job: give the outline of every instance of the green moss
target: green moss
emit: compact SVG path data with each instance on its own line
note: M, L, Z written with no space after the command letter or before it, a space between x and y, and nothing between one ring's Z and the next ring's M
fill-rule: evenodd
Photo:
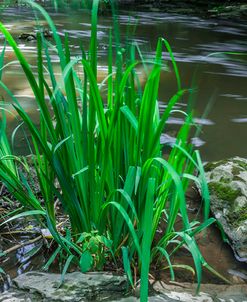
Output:
M224 205L228 208L229 213L228 213L226 218L230 224L234 226L235 227L237 227L241 225L243 221L247 220L247 205L243 207L237 207L235 203L233 202L237 199L236 198L242 195L240 187L239 189L233 189L222 182L212 182L210 183L209 184L209 188L211 192L217 195L217 197L227 202L229 202ZM235 178L237 177L236 175Z
M204 167L205 172L207 172L211 171L217 167L221 165L223 165L227 163L229 161L225 160L221 160L217 162L211 162L207 163Z
M231 202L233 202L237 197L241 195L241 190L239 189L233 189L226 185L219 182L210 182L209 185L209 189L216 194L218 198Z
M234 174L235 176L240 174L241 171L243 171L245 170L241 167L237 166L233 166L232 169L233 176Z
M222 160L215 162L211 162L207 163L204 167L205 172L207 172L211 171L217 167L221 165L224 165L232 161L232 163L233 163L239 167L234 166L232 171L234 175L240 174L239 173L240 171L247 170L247 163L244 162L244 161L236 159L230 160L224 159L226 160Z
M241 225L242 223L243 222L247 220L247 206L246 206L234 210L229 213L228 217L228 221L235 227L237 227Z
M231 180L230 178L221 177L220 180L221 183L228 184L232 181Z
M239 181L243 182L243 179L240 177L236 175L233 176L233 181Z
M243 161L239 160L235 160L237 159L233 160L233 163L237 164L238 166L245 170L247 170L247 163Z

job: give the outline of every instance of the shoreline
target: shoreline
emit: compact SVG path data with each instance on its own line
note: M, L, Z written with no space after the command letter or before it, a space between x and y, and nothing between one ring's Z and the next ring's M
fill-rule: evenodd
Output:
M238 21L243 21L247 20L247 1L224 1L222 4L222 1L192 1L194 0L186 1L170 1L166 0L156 1L153 0L145 1L119 0L119 8L122 9L128 7L128 9L133 9L134 11L141 10L153 12L162 12L166 13L186 15L191 16L195 16L207 19L213 19Z

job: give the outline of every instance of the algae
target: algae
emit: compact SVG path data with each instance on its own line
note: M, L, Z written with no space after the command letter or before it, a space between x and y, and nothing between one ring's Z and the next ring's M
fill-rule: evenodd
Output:
M220 179L220 183L229 184L232 180L229 178L223 177L223 175Z
M234 159L233 162L234 163L238 165L240 167L245 170L247 170L247 162L241 161L243 160Z
M236 175L233 177L233 181L239 181L243 182L244 180L240 177Z
M243 167L239 166L233 166L232 169L232 174L235 176L239 175L241 171L245 171L245 169Z
M211 171L217 167L221 165L227 164L228 162L228 160L221 160L217 162L211 162L207 163L204 167L205 172L209 172Z
M230 187L225 185L225 183L223 184L219 182L211 182L208 184L210 191L214 192L217 196L219 198L226 201L233 202L237 197L242 195L240 189L233 189Z
M239 227L242 223L243 222L247 220L247 206L243 207L240 208L234 210L236 211L231 211L230 216L229 214L227 218L228 220L234 227Z

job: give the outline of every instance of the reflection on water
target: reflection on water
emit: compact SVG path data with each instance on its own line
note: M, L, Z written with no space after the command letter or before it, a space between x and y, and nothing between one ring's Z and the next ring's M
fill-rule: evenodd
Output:
M44 255L44 252L42 248L43 244L41 240L40 242L32 243L21 246L17 250L10 253L5 257L1 259L1 267L7 275L0 276L0 293L3 291L8 290L12 283L12 279L19 275L23 273L31 270L40 269L45 263L46 259ZM25 235L15 236L10 234L1 236L0 245L1 249L6 250L13 247L13 246L18 245L22 242L27 242L33 237Z
M128 27L133 28L137 25L135 33L135 40L142 51L144 58L153 58L158 36L164 37L171 43L180 70L184 87L196 87L194 95L195 103L195 123L203 126L199 138L193 138L192 142L200 149L204 160L214 160L237 155L246 157L247 151L245 144L246 137L247 109L247 88L246 84L247 66L247 57L243 55L233 55L228 52L246 52L247 48L246 36L247 32L247 24L213 20L203 20L196 17L181 16L154 12L128 12L122 11L119 17L122 35L124 41ZM62 12L56 13L48 8L62 37L68 31L71 43L73 56L80 55L80 43L83 42L84 48L88 49L90 34L90 15L86 12L78 11ZM24 79L23 72L15 61L15 57L10 47L7 47L5 63L10 63L5 70L3 78L4 83L9 87L34 119L38 116L37 108L31 96L31 91ZM34 32L38 28L31 11L21 8L7 8L1 16L1 20L16 39L23 32ZM98 36L99 46L99 62L102 67L101 78L99 82L103 80L106 74L104 67L107 63L107 56L108 34L111 23L110 17L100 15ZM161 77L162 84L160 90L161 107L165 107L165 101L172 96L176 88L176 82L174 74L170 71L164 71ZM27 42L18 40L20 47L24 52L33 69L37 72L36 64L35 41ZM169 120L169 131L176 129L176 125L180 125L184 119L182 115L175 113ZM9 132L17 125L14 114L7 113L10 123ZM0 90L1 97L10 102L10 97ZM183 103L179 104L176 109L185 109L186 98ZM55 52L51 54L53 62L58 62ZM0 49L3 49L3 36L0 34ZM173 140L167 136L164 141L169 143ZM47 28L46 22L40 22L43 27ZM164 59L169 61L169 56L165 53ZM12 108L8 104L7 109L12 112ZM208 112L204 114L206 107ZM59 75L59 71L55 72Z

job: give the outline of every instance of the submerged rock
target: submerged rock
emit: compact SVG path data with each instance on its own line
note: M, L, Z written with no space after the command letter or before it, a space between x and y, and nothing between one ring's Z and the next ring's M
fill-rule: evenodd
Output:
M33 33L21 33L18 38L21 40L30 41L36 40L37 39L36 32L31 32ZM51 38L52 36L51 32L49 30L45 29L42 33L45 38Z
M230 243L235 253L235 255L238 260L247 262L247 159L237 157L212 163L208 163L205 167L206 176L210 192L211 200L211 210L216 219L221 223L224 230L230 240Z

